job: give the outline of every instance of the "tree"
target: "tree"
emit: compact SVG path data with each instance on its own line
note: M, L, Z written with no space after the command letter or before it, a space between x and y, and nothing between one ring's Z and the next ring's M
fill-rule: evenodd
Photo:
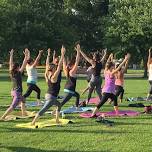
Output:
M112 0L110 4L110 14L108 19L107 20L106 36L105 41L106 45L109 42L113 42L112 45L117 48L121 48L122 52L127 50L131 51L135 58L136 55L140 56L140 59L143 59L145 68L144 77L147 77L147 64L146 66L147 58L147 51L151 44L152 44L152 40L151 36L152 32L152 28L151 24L152 20L152 8L151 10L152 5L152 1L146 0L139 0L141 1L135 0L131 0L133 1L127 0L122 0L124 1L118 0Z

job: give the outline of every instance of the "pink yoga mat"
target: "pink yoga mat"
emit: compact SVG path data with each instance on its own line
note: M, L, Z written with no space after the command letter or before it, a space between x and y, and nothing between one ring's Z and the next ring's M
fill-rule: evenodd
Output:
M140 114L139 112L130 110L126 110L122 111L119 111L119 113L120 114L116 115L115 111L107 112L101 112L103 113L100 112L95 115L99 116L103 114L107 117L114 117L123 116L127 116L131 117L132 116L136 116ZM80 113L80 117L86 118L90 118L92 114L93 113L82 113L81 115Z
M96 106L99 102L100 101L98 97L94 97L96 98L91 98L89 102L89 104L96 104Z

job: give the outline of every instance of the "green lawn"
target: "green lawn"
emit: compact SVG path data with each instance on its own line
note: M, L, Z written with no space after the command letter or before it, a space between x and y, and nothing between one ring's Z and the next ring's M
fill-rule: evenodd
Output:
M16 128L15 124L26 122L29 122L33 119L19 120L8 122L0 122L0 152L38 152L60 152L58 151L65 152L120 152L148 152L152 151L152 115L148 115L144 114L137 117L113 118L109 119L115 121L115 125L112 127L107 127L101 124L96 123L94 119L85 119L81 118L77 115L72 115L72 114L65 117L71 119L76 123L70 124L64 127L55 127L30 130L32 129L24 129ZM141 79L127 79L125 85L125 97L140 96L146 96L147 91L149 86L147 80ZM0 105L6 105L11 102L10 91L11 87L10 82L7 73L0 71ZM80 92L87 84L85 80L81 78L82 79L78 79L77 90ZM41 78L38 83L42 90L42 96L43 98L47 87L43 78ZM120 105L120 109L130 109L139 111L143 112L143 108L127 108L128 102L124 102ZM106 103L101 110L106 111L113 110L112 106ZM6 106L0 106L0 116L6 110ZM64 108L68 107L74 104L74 98L68 103L66 104ZM52 117L47 114L42 117L40 121L45 119L49 119ZM63 95L63 87L65 83L65 79L63 79L62 84L61 93L59 94ZM28 101L34 100L35 94L32 94ZM24 78L24 92L26 89L26 81ZM39 110L39 108L29 108L30 111L35 110ZM80 98L86 98L86 95L85 95Z

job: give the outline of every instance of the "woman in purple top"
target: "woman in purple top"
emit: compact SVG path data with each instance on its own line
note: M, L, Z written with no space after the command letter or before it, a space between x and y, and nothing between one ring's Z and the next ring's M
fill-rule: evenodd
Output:
M121 64L115 69L115 67L114 63L110 61L110 58L114 55L112 54L111 54L108 59L106 65L104 72L105 80L105 82L102 93L103 93L102 99L95 109L94 110L92 114L92 117L96 117L96 113L100 108L109 98L113 101L114 101L114 109L116 113L117 115L118 113L118 109L117 98L115 94L115 73L119 71L120 69L126 62L130 57L130 54L127 54L125 57L125 58Z
M22 85L22 74L27 63L28 55L29 52L28 49L25 49L24 56L25 54L24 60L21 67L20 67L18 63L14 63L13 61L13 57L14 51L13 48L10 52L10 57L9 66L10 76L12 83L12 89L11 94L13 98L13 100L10 106L6 111L1 118L1 120L5 120L6 116L12 112L20 102L21 104L22 117L23 116L27 115L26 114L25 108L25 104L22 94L23 90Z

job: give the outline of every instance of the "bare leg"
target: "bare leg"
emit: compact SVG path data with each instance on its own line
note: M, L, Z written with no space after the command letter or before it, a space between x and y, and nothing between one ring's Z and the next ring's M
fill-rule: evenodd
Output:
M40 99L37 99L37 104L38 106L42 104L41 103Z
M119 99L119 102L122 103L123 99Z
M91 116L92 117L99 111L97 107L95 107Z
M1 118L1 120L4 120L6 116L12 112L13 111L13 107L9 107L5 112Z
M89 87L88 87L84 89L81 95L83 95L85 93L87 93L85 92L89 90Z
M60 124L58 123L60 123L59 118L60 113L59 112L57 108L56 113L56 123Z
M22 116L26 116L27 115L25 105L25 103L21 102L21 108Z
M36 114L36 115L33 120L31 124L31 125L35 125L35 123L39 118L40 117L39 114Z
M119 106L114 106L114 110L117 116L119 114L118 107Z

